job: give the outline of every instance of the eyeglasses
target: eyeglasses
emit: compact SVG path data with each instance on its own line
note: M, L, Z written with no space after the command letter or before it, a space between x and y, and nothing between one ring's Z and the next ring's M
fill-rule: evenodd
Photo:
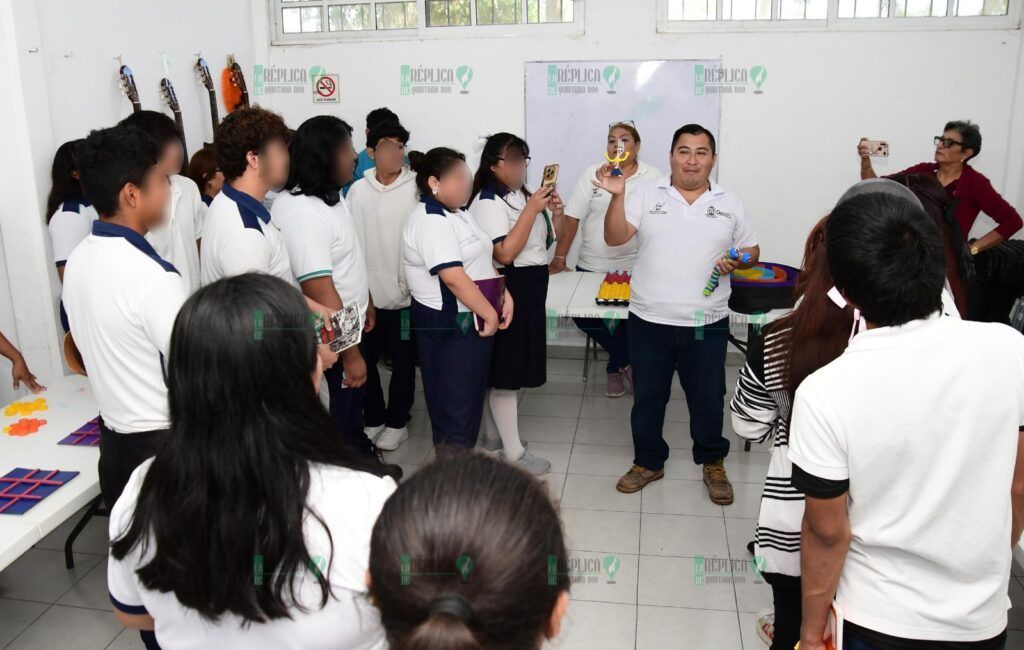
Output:
M634 121L630 120L625 120L623 121L618 121L610 123L608 127L610 130L618 126L627 126L635 130L636 128Z
M531 158L530 156L526 156L521 158L515 157L516 158L502 157L497 158L497 160L506 162L509 164L522 164L529 165Z
M939 147L940 145L944 148L950 148L956 145L963 145L963 141L958 141L948 138L944 138L941 136L936 136L934 139L934 144Z

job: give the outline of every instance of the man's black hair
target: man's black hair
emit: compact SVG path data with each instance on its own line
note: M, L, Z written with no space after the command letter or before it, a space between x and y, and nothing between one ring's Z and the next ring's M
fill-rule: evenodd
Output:
M133 113L121 120L117 125L137 128L146 133L157 142L161 151L171 141L183 142L182 135L173 119L165 114L157 111L147 110L143 110Z
M706 128L698 124L691 123L683 126L676 130L673 136L671 151L675 150L676 144L682 134L698 135L705 135L708 137L712 154L716 155L716 141L714 135Z
M119 205L119 196L122 189L128 183L141 187L146 174L157 162L159 148L156 140L146 133L134 127L120 125L91 132L87 138L78 144L75 151L82 186L101 217L110 217L117 213Z
M371 130L376 126L384 122L391 121L400 122L398 115L386 107L380 107L369 112L366 117L366 129Z
M367 136L366 143L366 148L375 148L381 139L389 138L393 138L399 141L403 144L407 144L410 137L409 131L396 121L385 121L371 128Z
M829 268L836 285L852 303L858 307L867 321L878 326L896 326L927 317L942 308L941 295L946 275L945 260L941 235L934 221L920 208L902 198L880 193L870 193L856 196L837 205L829 217L826 232L826 245Z

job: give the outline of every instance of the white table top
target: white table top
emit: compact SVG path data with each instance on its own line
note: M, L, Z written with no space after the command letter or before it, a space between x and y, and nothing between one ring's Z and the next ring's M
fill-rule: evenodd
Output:
M21 398L19 402L30 401L38 397L45 398L48 409L25 416L3 416L0 408L0 477L16 467L78 471L78 475L22 515L0 514L0 570L5 568L33 545L62 524L99 494L97 463L99 452L97 447L58 445L59 441L97 415L98 410L87 379L76 374L56 380L42 393ZM8 436L1 429L23 417L40 418L47 422L38 432L22 437Z
M566 316L569 304L575 293L582 276L595 274L567 271L550 276L546 304L547 310L557 316Z

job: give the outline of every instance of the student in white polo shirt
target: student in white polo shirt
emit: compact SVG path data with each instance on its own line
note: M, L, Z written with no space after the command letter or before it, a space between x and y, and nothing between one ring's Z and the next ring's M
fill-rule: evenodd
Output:
M290 169L288 182L273 202L271 212L273 223L281 230L293 273L306 297L334 312L349 304L358 305L365 330L374 329L374 309L369 295L365 262L352 217L340 190L353 173L355 158L350 126L335 116L323 115L308 119L296 130L289 145ZM366 368L359 345L341 352L341 363L325 371L329 394L329 408L345 441L360 453L375 458L379 451L364 431L363 420ZM387 470L397 481L401 476L401 466L389 463Z
M1017 546L1024 523L1024 336L1006 325L966 321L942 316L945 263L942 238L934 220L907 199L871 191L842 201L831 212L826 229L827 260L838 292L866 319L867 329L856 334L841 357L807 377L795 393L789 443L794 486L806 494L801 545L803 596L801 649L819 650L833 597L845 617L845 648L953 649L992 650L1005 648L1011 551Z
M637 246L634 239L621 246L608 246L604 239L604 220L611 197L608 192L593 185L592 181L602 164L596 164L583 171L565 207L564 235L558 239L554 256L549 266L552 274L566 270L566 259L578 231L582 226L582 234L576 270L586 272L631 271L635 263ZM620 397L626 393L626 383L632 384L627 343L627 322L618 320L606 324L601 318L574 318L574 323L608 352L606 397ZM633 121L612 123L609 127L607 142L607 154L616 156L621 145L626 159L619 167L626 182L626 195L643 183L656 180L664 175L661 171L639 159L641 140Z
M476 222L494 244L493 255L507 281L506 288L517 304L516 320L511 326L496 336L491 364L482 446L487 451L496 452L537 476L550 470L550 462L528 452L520 439L518 425L518 390L539 387L546 382L548 254L564 216L561 199L553 187L544 187L532 193L524 186L530 149L524 140L510 133L498 133L487 137L474 183L474 198L468 208Z
M756 262L759 254L756 237L739 197L709 179L717 159L714 136L701 125L688 124L675 131L669 157L670 174L658 181L643 184L625 197L625 180L606 166L600 169L593 184L613 194L605 220L605 240L608 245L623 245L636 236L639 251L631 283L629 351L635 385L635 399L631 419L635 455L632 468L618 481L617 488L626 493L638 491L652 481L662 478L669 448L663 437L664 417L674 373L678 373L688 404L694 463L703 465L704 480L711 500L718 505L732 504L734 494L723 464L730 442L722 435L725 387L725 360L729 331L730 272L742 265L727 255L732 247L752 256L746 267ZM714 269L722 275L717 289L706 297L703 292Z
M415 346L410 327L410 296L405 278L402 254L402 234L409 216L419 201L419 191L415 182L416 175L404 161L409 132L397 121L387 121L372 127L367 136L367 151L375 165L353 184L345 198L350 208L365 255L370 292L376 313L376 326L364 335L364 354L367 367L366 398L364 406L364 421L368 436L382 449L395 449L408 435L407 427L415 391ZM384 350L388 353L392 366L386 403L377 366Z
M56 151L51 168L51 188L47 201L47 224L51 240L53 256L59 278L62 283L66 261L74 249L90 232L94 221L99 217L91 202L87 199L81 186L80 177L75 156L75 147L83 140L79 139L63 143ZM59 316L65 333L69 328L62 300L59 309Z
M157 163L157 143L136 128L120 126L93 132L77 148L82 184L100 214L89 235L76 247L67 261L64 274L64 300L72 332L88 373L89 381L99 407L100 429L99 483L107 507L113 506L134 468L158 448L169 428L167 393L164 372L171 328L188 291L174 266L159 256L143 235L163 221L169 190L167 175Z
M184 305L172 333L173 354L167 368L172 420L171 436L156 456L138 468L111 514L109 530L112 542L107 569L108 592L119 622L155 634L154 642L164 648L278 649L283 648L353 648L383 650L386 646L378 614L367 596L366 576L372 527L396 483L357 456L337 437L333 420L320 405L316 392L322 374L313 337L295 324L308 322L308 310L299 293L277 277L252 273L225 279L199 289ZM251 313L263 313L263 328L257 337Z
M494 334L513 323L513 300L506 289L501 315L489 302L474 281L498 277L492 261L492 245L489 237L479 228L471 215L462 208L472 196L472 177L462 153L440 146L424 154L413 153L410 158L421 195L420 203L410 216L403 235L405 273L412 298L411 309L412 327L417 340L425 400L432 427L435 450L440 454L451 448L474 448L480 429ZM483 322L478 331L476 319Z
M143 110L131 114L120 122L121 125L134 127L148 134L158 142L159 150L158 163L170 179L170 193L164 223L147 233L146 238L163 258L175 265L190 293L200 288L200 272L199 241L201 237L202 215L204 209L198 188L192 180L180 173L183 167L184 147L182 137L175 123L168 115L155 111Z

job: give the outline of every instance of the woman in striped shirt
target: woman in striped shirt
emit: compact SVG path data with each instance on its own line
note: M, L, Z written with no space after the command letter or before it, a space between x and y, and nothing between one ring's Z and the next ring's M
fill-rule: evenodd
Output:
M805 246L803 269L796 286L798 303L793 312L767 326L763 336L752 341L748 349L746 365L741 369L735 394L730 405L734 430L742 437L761 443L775 437L753 544L764 578L772 587L775 606L773 639L771 613L763 614L758 622L759 634L775 650L791 650L800 637L801 607L800 568L800 540L805 496L793 486L791 480L792 466L787 457L790 410L796 389L804 378L838 357L846 348L854 322L852 308L839 306L830 296L836 294L827 264L825 246L826 216L813 228Z

